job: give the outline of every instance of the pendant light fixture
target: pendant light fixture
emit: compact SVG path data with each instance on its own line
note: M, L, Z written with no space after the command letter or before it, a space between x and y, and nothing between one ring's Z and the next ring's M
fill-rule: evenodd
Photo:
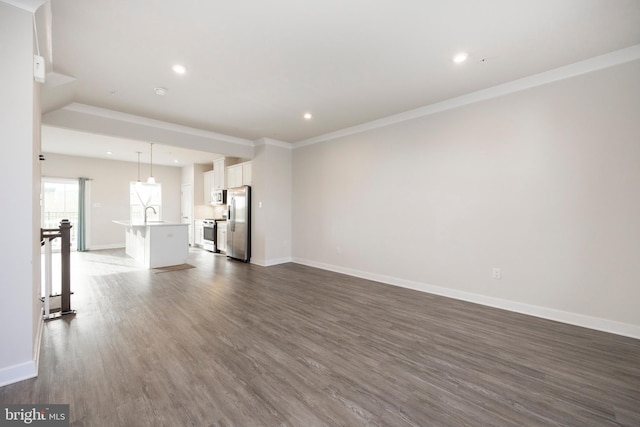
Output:
M155 178L153 176L153 143L150 143L150 175L147 181L148 184L156 184Z

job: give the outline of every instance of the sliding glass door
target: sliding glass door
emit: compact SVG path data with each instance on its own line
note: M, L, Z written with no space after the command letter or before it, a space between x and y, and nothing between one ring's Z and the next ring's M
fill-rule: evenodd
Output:
M42 177L42 192L43 196L42 205L42 228L47 229L58 229L61 219L69 219L72 225L71 232L71 250L76 250L77 246L78 214L78 208L79 186L77 179L52 178ZM55 251L60 251L60 238L52 240L52 249Z

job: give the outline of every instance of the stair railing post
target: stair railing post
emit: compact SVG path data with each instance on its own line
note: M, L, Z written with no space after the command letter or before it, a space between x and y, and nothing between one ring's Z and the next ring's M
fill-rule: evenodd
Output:
M44 238L45 254L45 290L44 301L45 309L44 318L46 319L50 318L51 313L50 310L50 300L52 292L52 261L51 238Z
M60 223L61 241L61 315L73 313L71 309L70 298L71 293L70 288L70 263L71 241L70 236L71 224L68 219L62 219Z

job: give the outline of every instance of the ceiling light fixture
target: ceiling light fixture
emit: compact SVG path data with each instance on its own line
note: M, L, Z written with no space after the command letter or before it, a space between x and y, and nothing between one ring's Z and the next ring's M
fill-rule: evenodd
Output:
M150 175L147 181L148 184L156 184L155 178L153 176L153 151L153 143L150 143Z
M467 60L468 56L469 55L465 52L460 52L453 57L453 62L458 64L462 63Z
M304 114L303 117L305 120L309 120L313 117L312 114L307 112L307 113Z
M111 155L114 153L111 151L107 151L106 153L107 155Z
M163 87L158 87L154 88L154 92L157 94L155 95L164 96L168 91L169 90Z
M177 74L182 75L186 73L187 69L184 65L178 64L176 64L172 66L172 70Z

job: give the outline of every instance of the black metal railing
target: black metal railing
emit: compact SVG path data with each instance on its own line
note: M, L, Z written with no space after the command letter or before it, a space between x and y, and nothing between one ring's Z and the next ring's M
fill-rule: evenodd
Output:
M70 237L72 227L71 222L67 219L62 219L59 224L58 228L41 228L41 245L45 245L47 240L51 242L59 238L60 239L61 261L61 289L60 300L61 302L59 315L64 315L75 314L75 310L71 310L70 301L70 257L71 241ZM52 297L50 288L48 289L44 297L47 301L46 305L48 310L48 298ZM51 263L51 259L45 259L45 263ZM44 315L48 317L51 314L47 311Z
M63 219L69 221L72 226L70 236L70 240L74 246L77 239L78 212L65 212L47 211L43 213L42 222L42 229L56 229ZM52 249L56 251L60 250L60 240L54 240L52 243Z

